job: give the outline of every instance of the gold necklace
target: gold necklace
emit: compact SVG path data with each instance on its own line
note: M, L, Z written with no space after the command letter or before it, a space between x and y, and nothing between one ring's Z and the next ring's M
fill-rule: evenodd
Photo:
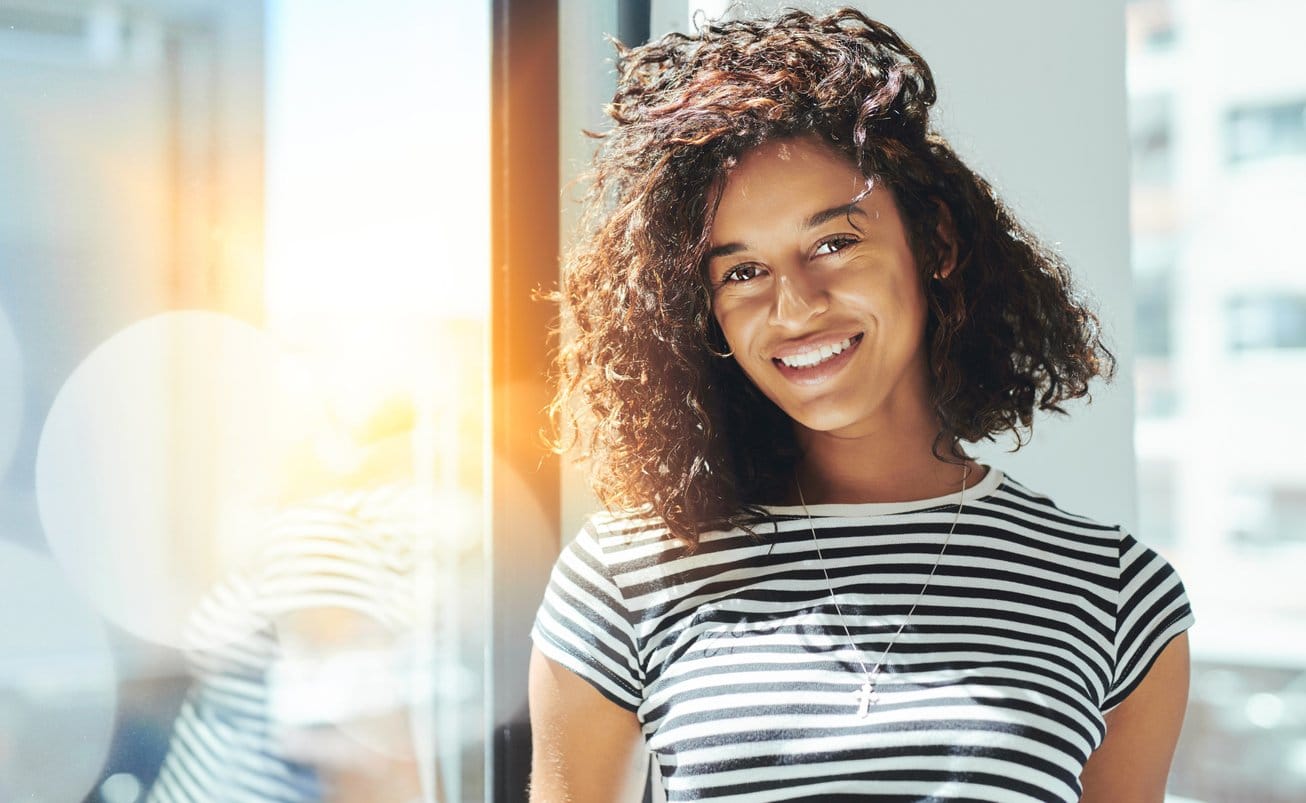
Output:
M906 626L925 594L943 558L964 507L966 484L969 472L969 465L964 465L959 501L953 521L930 571L915 600L901 623L872 668L868 671L863 658L863 652L853 640L830 579L808 507L805 502L800 482L795 478L800 503L804 511L830 598L845 634L848 645L856 655L864 676L864 681L861 686L853 695L858 706L858 717L865 718L869 715L870 706L879 701L875 682L887 656Z

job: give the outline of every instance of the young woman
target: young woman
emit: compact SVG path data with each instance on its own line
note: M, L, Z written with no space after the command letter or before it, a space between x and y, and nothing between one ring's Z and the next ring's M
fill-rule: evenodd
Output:
M818 17L795 11L772 20L726 22L621 52L619 86L595 167L588 231L566 266L560 298L568 340L558 355L561 389L555 406L592 462L595 489L612 513L595 517L561 555L535 625L530 691L534 736L533 801L629 800L627 781L652 756L669 800L915 800L1160 801L1187 698L1189 604L1173 568L1125 532L1070 513L998 470L968 459L961 443L1028 431L1036 411L1055 411L1115 367L1093 316L1073 294L1065 265L1028 233L928 123L936 88L926 63L891 30L854 10Z

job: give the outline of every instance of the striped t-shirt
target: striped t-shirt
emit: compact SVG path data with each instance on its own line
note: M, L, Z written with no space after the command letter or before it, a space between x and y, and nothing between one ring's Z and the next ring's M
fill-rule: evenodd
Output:
M654 520L632 516L595 517L559 557L532 634L540 652L590 682L606 697L637 715L669 801L904 800L1077 801L1083 765L1105 735L1104 715L1137 686L1163 647L1194 622L1183 586L1170 564L1126 533L1067 512L993 468L977 485L966 490L963 511L927 591L885 660L867 716L860 716L861 662L872 667L917 598L955 519L959 494L915 502L808 506L831 583L860 656L854 652L833 604L803 508L772 507L751 536L741 530L706 531L691 555Z
M263 531L265 546L254 563L234 573L207 594L189 620L187 659L195 679L178 716L165 760L145 803L307 803L331 796L317 769L291 755L285 737L380 712L341 710L341 704L365 706L375 698L362 688L329 689L330 697L304 700L304 692L321 691L310 687L288 697L275 672L287 657L278 623L288 616L315 609L349 613L400 639L413 625L414 493L408 484L392 484L364 490L334 492L284 510L268 522Z

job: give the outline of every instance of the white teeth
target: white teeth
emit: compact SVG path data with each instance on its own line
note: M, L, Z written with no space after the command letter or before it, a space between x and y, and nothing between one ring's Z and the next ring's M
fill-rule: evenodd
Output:
M852 345L853 338L848 338L838 343L821 346L795 355L779 358L782 363L791 368L804 368L816 365L830 359Z

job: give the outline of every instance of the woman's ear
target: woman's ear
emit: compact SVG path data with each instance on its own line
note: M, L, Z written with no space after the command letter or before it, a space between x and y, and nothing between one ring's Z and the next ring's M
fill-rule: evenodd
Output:
M957 235L954 222L948 206L941 200L936 197L935 202L939 212L939 218L936 230L936 235L945 245L944 255L939 266L934 273L933 278L939 280L947 278L956 267L958 255Z

